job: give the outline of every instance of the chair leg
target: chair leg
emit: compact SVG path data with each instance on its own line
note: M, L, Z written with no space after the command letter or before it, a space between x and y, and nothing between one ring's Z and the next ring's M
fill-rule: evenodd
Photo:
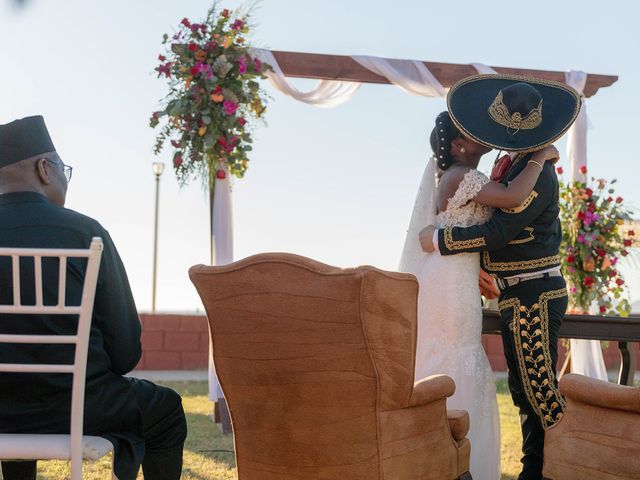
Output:
M466 472L459 477L455 480L473 480L471 475L470 472Z

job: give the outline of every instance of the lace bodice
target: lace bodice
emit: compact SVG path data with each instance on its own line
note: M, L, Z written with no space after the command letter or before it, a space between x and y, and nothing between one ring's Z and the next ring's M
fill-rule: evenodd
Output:
M493 213L494 208L471 201L489 180L484 174L475 169L471 169L465 174L458 187L454 195L449 199L447 209L436 216L436 225L438 228L458 226L464 227L481 224L487 221Z

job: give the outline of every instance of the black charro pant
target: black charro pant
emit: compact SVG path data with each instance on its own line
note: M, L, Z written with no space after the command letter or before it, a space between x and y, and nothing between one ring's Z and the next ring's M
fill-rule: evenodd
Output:
M561 277L551 277L525 281L504 290L501 294L499 304L503 345L508 367L508 383L513 402L519 409L523 439L522 448L523 455L521 461L524 468L517 480L542 480L542 473L545 430L559 421L564 411L564 400L558 389L556 370L556 365L558 354L558 332L567 307L567 293L565 280Z
M144 454L142 462L142 468L145 480L180 480L182 468L183 446L187 433L187 426L180 396L171 389L147 381L129 377L141 415L144 440ZM2 468L4 480L36 480L37 461L24 461L8 462L2 461ZM135 456L125 450L115 448L114 469L119 480L134 480L141 466L130 460ZM103 434L103 436L118 445L118 435ZM95 434L86 430L84 434Z

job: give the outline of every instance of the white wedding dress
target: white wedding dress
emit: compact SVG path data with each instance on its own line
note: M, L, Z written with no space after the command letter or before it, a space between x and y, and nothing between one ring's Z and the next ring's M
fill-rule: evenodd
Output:
M435 374L446 374L454 380L456 385L455 394L447 400L447 409L460 409L468 411L470 418L470 430L468 436L471 443L470 472L475 480L500 480L500 428L494 376L481 343L482 325L482 309L478 282L480 265L478 253L464 253L442 257L439 253L423 254L420 259L415 252L407 258L411 241L408 237L401 266L415 274L420 284L418 304L418 334L415 373L416 380ZM471 170L464 177L455 194L449 201L447 210L435 216L435 223L438 228L453 226L468 226L484 223L492 214L492 208L470 201L488 180L486 176L476 170ZM414 211L412 222L421 216L415 209L434 208L426 198L435 196L435 187L425 188L426 172Z

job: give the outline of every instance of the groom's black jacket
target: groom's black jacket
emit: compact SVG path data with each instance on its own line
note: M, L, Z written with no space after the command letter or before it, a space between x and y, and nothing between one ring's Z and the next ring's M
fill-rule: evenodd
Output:
M560 265L559 248L562 236L559 218L558 191L558 181L554 166L549 162L545 162L543 169L533 190L524 202L516 208L495 209L495 213L490 220L483 224L464 228L460 227L449 227L438 230L438 247L442 256L466 252L481 252L481 263L484 270L499 277L505 277L548 269ZM514 179L525 167L532 154L521 154L516 157L503 182L505 184Z

